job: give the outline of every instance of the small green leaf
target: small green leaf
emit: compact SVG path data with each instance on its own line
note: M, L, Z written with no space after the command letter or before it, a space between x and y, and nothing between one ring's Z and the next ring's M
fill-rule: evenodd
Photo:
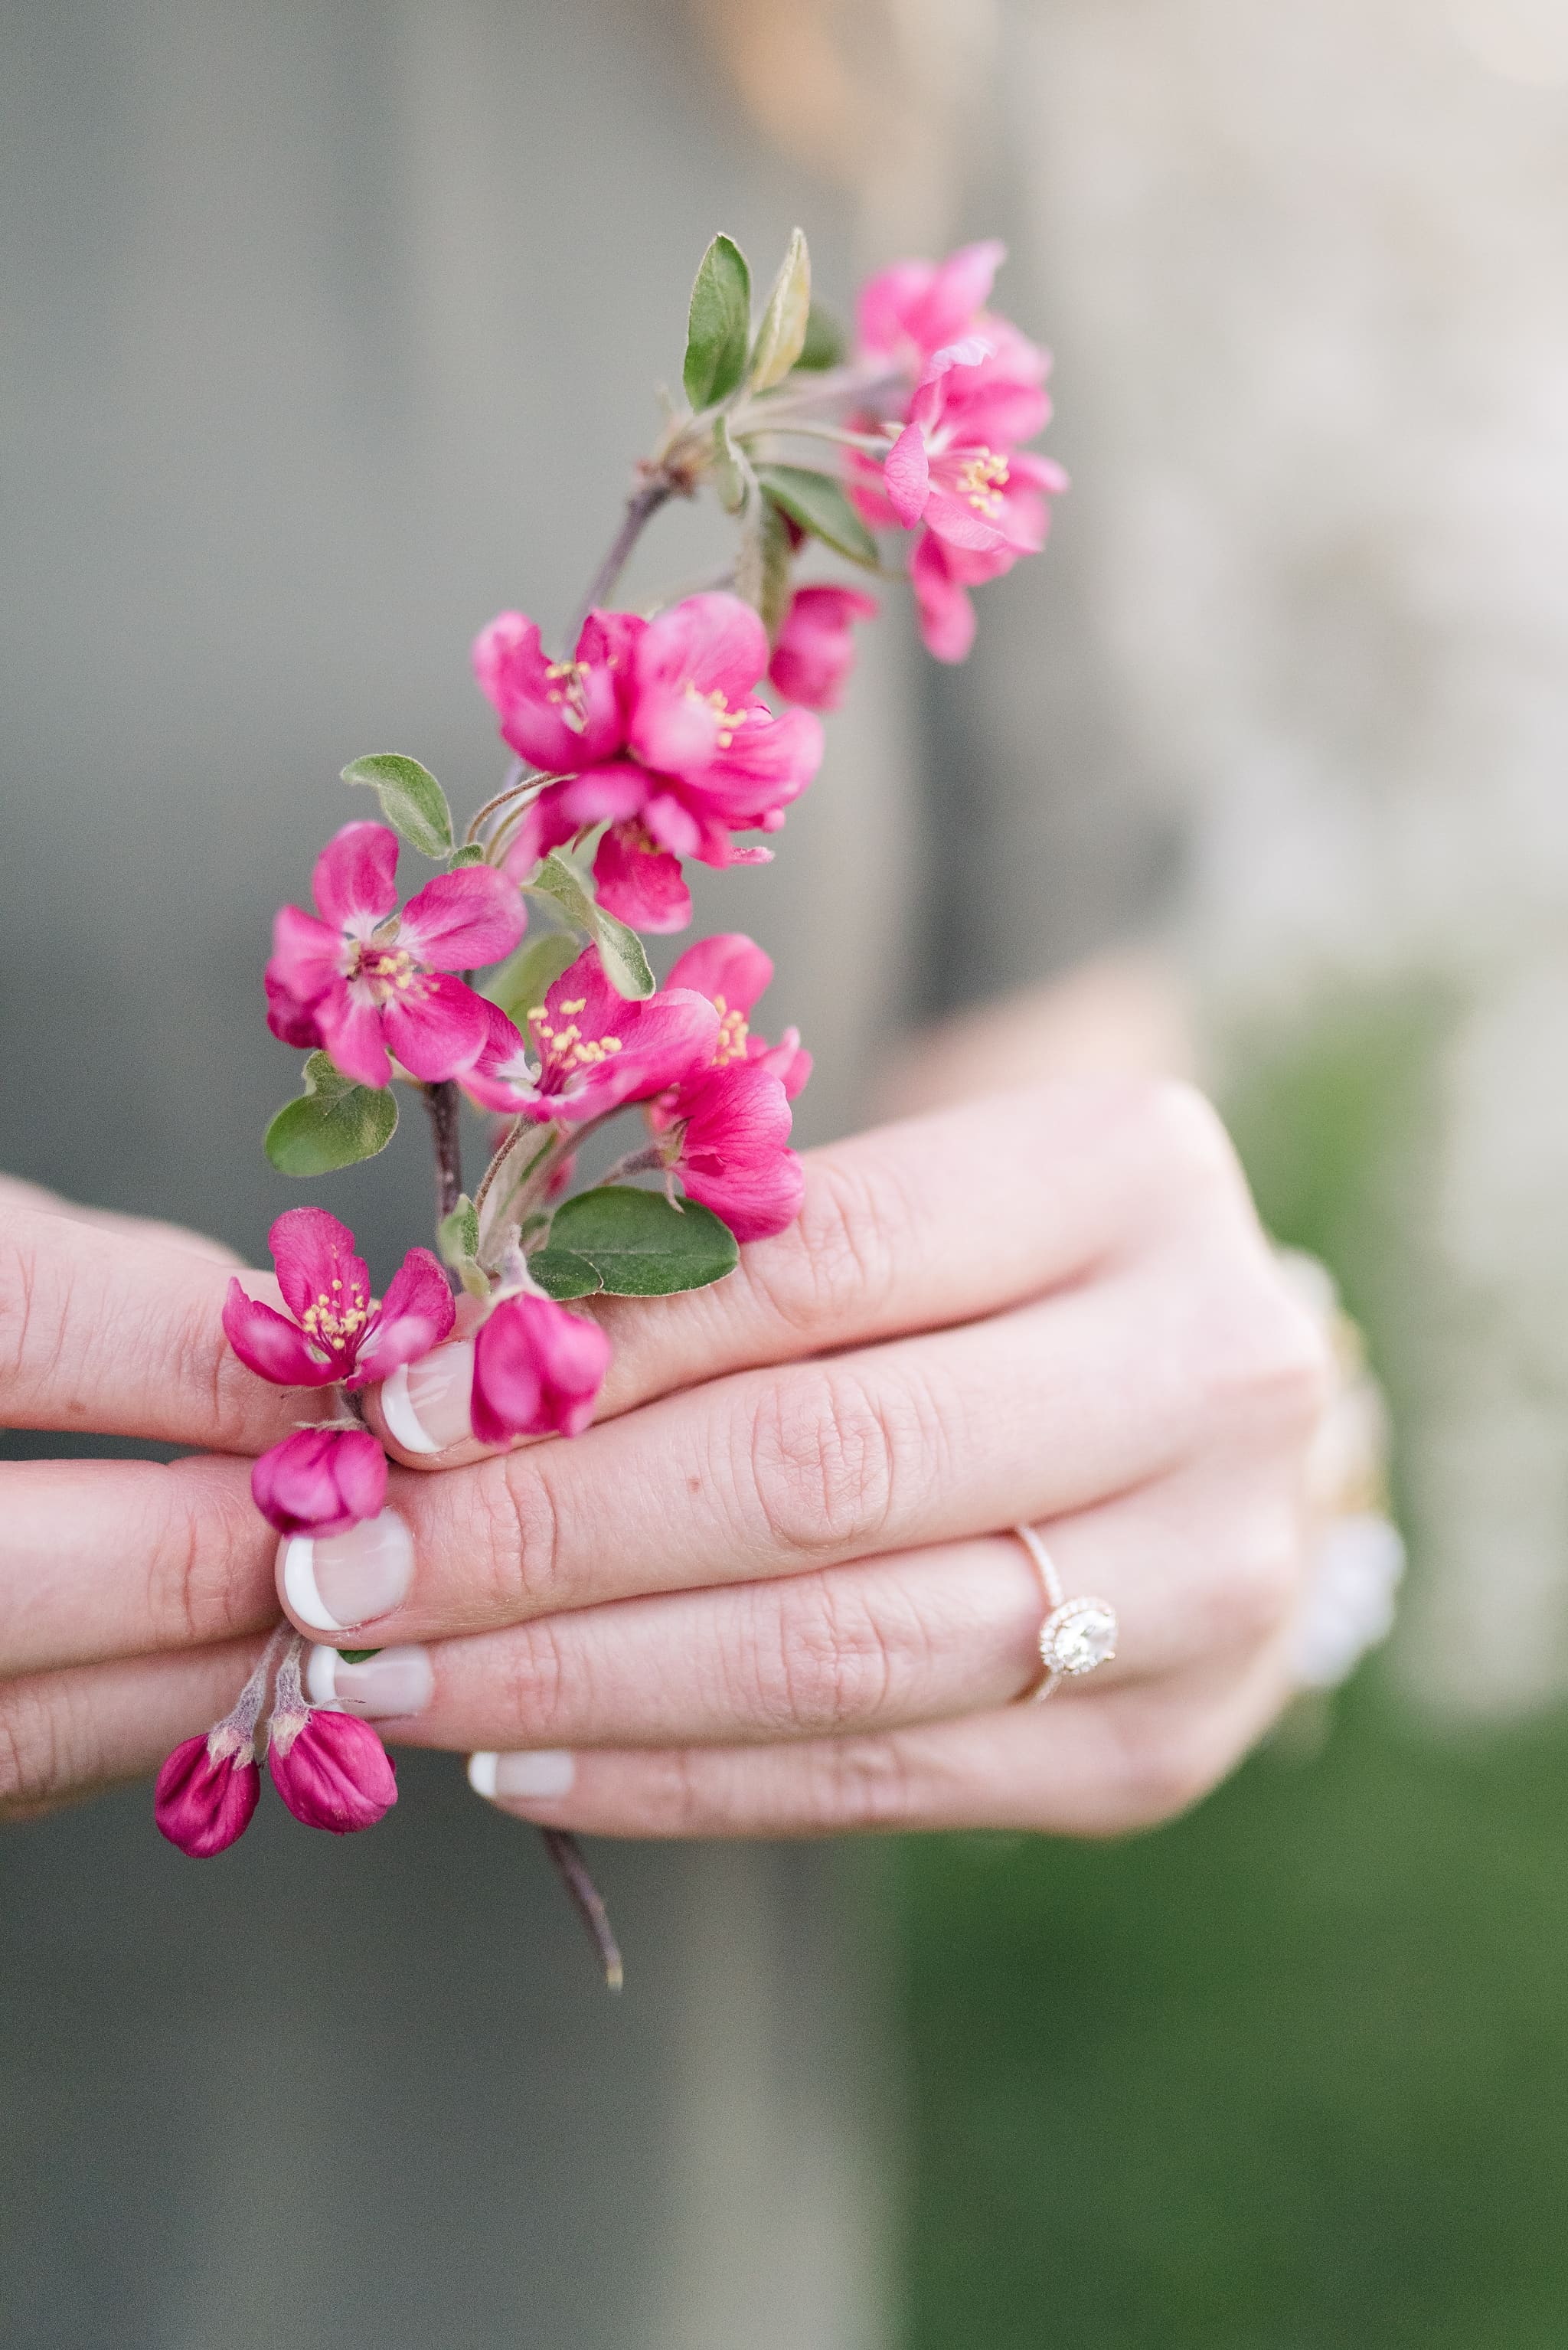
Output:
M381 1653L380 1648L365 1648L356 1649L339 1648L337 1653L342 1659L350 1664L358 1664L368 1660Z
M683 372L684 388L693 409L701 409L726 398L739 385L745 369L750 329L750 273L744 257L730 237L720 234L711 242L698 271L691 296Z
M335 1170L374 1156L388 1145L398 1123L398 1107L390 1087L370 1088L358 1084L339 1072L325 1052L312 1052L304 1066L305 1095L282 1107L267 1127L264 1147L270 1160L283 1174L304 1178Z
M750 387L760 393L778 383L794 368L805 345L810 306L810 264L805 234L797 227L793 231L787 253L770 294L753 348L750 369Z
M542 1004L549 987L558 979L581 951L578 940L566 931L547 931L528 939L489 979L482 993L522 1030L530 1012Z
M473 1202L463 1193L455 1206L440 1222L437 1229L438 1246L442 1261L454 1268L459 1267L463 1260L476 1256L479 1242L479 1219Z
M483 863L485 859L485 849L482 845L475 843L465 843L453 849L449 861L452 869L460 869Z
M445 859L453 849L453 826L446 796L436 778L419 761L399 754L369 754L353 762L342 771L342 780L352 785L369 785L377 791L386 821L424 855L434 859Z
M715 487L724 511L731 515L738 515L744 506L753 479L747 462L732 439L728 415L722 411L715 417L713 431Z
M734 575L735 592L759 611L771 642L775 640L789 609L792 593L792 552L788 532L780 510L769 498L758 496L747 515Z
M842 325L833 313L813 300L808 315L803 346L794 364L797 370L822 370L839 365L846 354L846 338Z
M557 851L553 851L545 860L529 891L542 891L566 913L569 920L590 937L598 949L605 972L618 993L628 999L643 999L654 993L656 983L639 935L598 905L572 865Z
M829 475L793 465L767 464L757 468L758 478L765 494L798 525L854 562L874 567L879 561L875 540L850 504L838 482Z
M739 1261L734 1236L717 1216L692 1201L676 1207L661 1192L614 1185L587 1191L567 1201L555 1215L547 1245L529 1258L529 1270L541 1287L556 1300L601 1294L659 1297L710 1284L731 1272Z

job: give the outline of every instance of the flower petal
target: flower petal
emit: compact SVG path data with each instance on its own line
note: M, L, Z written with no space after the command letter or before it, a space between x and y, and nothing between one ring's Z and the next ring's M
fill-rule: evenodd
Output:
M309 1428L297 1430L259 1458L252 1467L252 1496L260 1513L285 1537L299 1534L331 1534L378 1515L386 1502L387 1460L379 1444L364 1430Z
M635 683L639 692L694 686L700 694L718 691L728 703L749 697L767 668L768 646L765 629L756 611L732 594L715 591L687 598L649 622L637 644L634 658Z
M386 1051L381 1011L367 996L356 993L345 982L337 979L330 989L311 1006L326 1047L337 1068L358 1083L377 1088L388 1087L390 1077Z
M663 935L684 929L691 920L692 903L678 857L655 846L640 824L613 825L601 840L595 860L594 870L598 902L609 912L640 931Z
M398 1061L416 1077L430 1084L462 1075L478 1058L486 1045L490 1027L483 1000L451 973L425 973L408 993L389 999L379 1015L386 1044Z
M748 1015L772 980L774 966L766 952L745 934L727 933L711 936L694 944L680 957L670 972L667 984L671 988L693 989L711 1001Z
M924 435L919 424L912 422L906 426L885 461L884 476L888 500L902 525L911 527L921 518L930 486L929 461Z
M234 1354L257 1376L281 1387L317 1387L336 1381L338 1366L322 1350L311 1351L300 1328L273 1308L248 1297L237 1279L231 1281L222 1315L223 1326Z
M317 905L326 920L338 930L364 935L392 911L397 900L396 880L399 844L397 834L386 826L358 820L343 827L326 846L317 858L313 876L313 889Z
M316 1207L302 1207L281 1213L271 1227L267 1240L285 1301L298 1321L324 1295L354 1308L369 1310L370 1292L369 1268L358 1255L354 1232L329 1212Z
M278 985L303 1004L311 1004L338 979L345 956L343 933L291 904L278 909L274 920L274 953L266 968Z
M454 1320L455 1305L442 1267L431 1251L419 1246L410 1251L394 1277L359 1348L354 1374L347 1383L352 1388L385 1378L400 1364L416 1361L450 1333Z
M452 972L493 963L511 952L524 932L527 916L515 883L492 866L476 865L436 876L405 906L397 941L424 964L438 971Z

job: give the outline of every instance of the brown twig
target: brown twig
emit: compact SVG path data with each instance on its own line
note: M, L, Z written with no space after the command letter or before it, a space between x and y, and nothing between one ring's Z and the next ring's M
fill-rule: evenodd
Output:
M449 1079L425 1086L424 1097L431 1120L436 1163L437 1214L438 1222L452 1211L462 1193L462 1180L458 1087L454 1080Z
M603 1968L607 1990L618 1994L624 1987L624 1973L621 1955L609 1923L607 1912L576 1837L565 1830L543 1828L539 1830L546 1851L594 1944Z

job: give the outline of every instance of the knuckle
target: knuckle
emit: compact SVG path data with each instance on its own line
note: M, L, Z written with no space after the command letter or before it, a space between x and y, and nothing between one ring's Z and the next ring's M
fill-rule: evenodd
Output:
M558 1731L565 1716L568 1687L576 1693L576 1711L580 1712L587 1696L581 1659L570 1677L561 1638L555 1618L545 1617L530 1622L508 1650L504 1702L506 1718L535 1740Z
M0 1691L0 1818L20 1814L53 1798L64 1786L60 1731L54 1709L42 1690L19 1682Z
M480 1541L464 1546L463 1588L474 1595L474 1614L484 1622L505 1623L543 1614L556 1605L561 1580L561 1531L557 1506L549 1476L529 1450L504 1456L480 1469L477 1482Z
M906 1410L892 1390L874 1392L861 1376L843 1368L819 1367L766 1382L746 1430L746 1472L768 1543L777 1552L806 1558L843 1555L874 1544L888 1522L906 1453Z
M819 1339L826 1317L841 1318L846 1301L853 1299L858 1315L878 1319L897 1288L909 1219L902 1191L888 1167L873 1172L850 1161L826 1155L807 1161L803 1205L794 1223L774 1240L742 1253L747 1279L764 1307L792 1334Z
M149 1536L146 1603L149 1622L162 1635L192 1647L236 1636L254 1629L254 1597L234 1570L237 1556L259 1539L254 1513L237 1499L202 1487L189 1491L168 1469L150 1464L151 1476L158 1480Z
M1229 1134L1215 1107L1197 1087L1179 1079L1161 1078L1147 1081L1136 1088L1133 1107L1137 1143L1144 1159L1167 1182L1173 1172L1193 1182L1239 1187L1241 1180L1239 1165Z
M1253 1532L1231 1560L1224 1597L1224 1617L1233 1638L1239 1635L1250 1647L1262 1647L1276 1636L1299 1603L1305 1555L1302 1529L1282 1511Z
M0 1397L17 1402L57 1358L69 1294L68 1269L66 1261L46 1251L38 1227L43 1221L22 1211L0 1233Z
M1207 1329L1205 1388L1212 1409L1227 1419L1242 1419L1248 1428L1306 1439L1325 1411L1332 1389L1333 1367L1328 1336L1318 1318L1288 1291L1266 1258L1233 1282L1223 1303L1210 1291L1200 1303Z
M1206 1742L1190 1725L1139 1724L1119 1742L1116 1771L1107 1792L1108 1806L1106 1833L1127 1833L1163 1824L1189 1809L1209 1792L1222 1773Z
M808 1736L831 1733L847 1722L873 1718L888 1701L891 1679L891 1659L873 1612L855 1593L840 1590L826 1577L816 1576L760 1594L739 1667L742 1700L749 1712L772 1732Z
M827 1741L813 1751L813 1765L808 1783L808 1815L815 1825L824 1831L841 1829L892 1830L906 1825L914 1810L915 1790L911 1773L900 1747L891 1739L867 1737Z

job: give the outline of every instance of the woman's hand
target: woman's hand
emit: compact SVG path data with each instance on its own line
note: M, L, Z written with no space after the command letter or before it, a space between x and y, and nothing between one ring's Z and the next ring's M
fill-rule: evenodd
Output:
M375 1714L393 1739L481 1752L474 1783L527 1818L592 1832L649 1836L811 1834L859 1827L1006 1826L1098 1834L1147 1824L1190 1803L1225 1773L1271 1721L1287 1690L1286 1653L1303 1556L1303 1462L1327 1392L1324 1340L1279 1278L1219 1121L1186 1087L1095 1081L1053 1084L879 1131L807 1158L806 1207L797 1227L746 1250L732 1280L676 1300L606 1305L617 1354L599 1422L583 1437L485 1458L450 1441L466 1424L467 1349L440 1348L370 1409L378 1425L447 1451L392 1450L420 1474L393 1474L390 1521L287 1552L279 1568L293 1619L319 1642L313 1687ZM1068 1593L1108 1597L1121 1618L1118 1657L1044 1708L1016 1702L1036 1681L1044 1593L1012 1524L1040 1523ZM383 1651L348 1666L337 1646Z
M313 1399L282 1395L248 1374L228 1349L218 1316L235 1259L217 1244L168 1226L74 1208L31 1186L0 1179L0 1426L163 1440L231 1456L155 1462L78 1461L0 1462L0 1817L24 1816L111 1783L151 1773L176 1742L206 1727L230 1707L278 1609L272 1578L276 1540L249 1498L249 1461L317 1409ZM246 1276L252 1286L276 1295L266 1276Z

